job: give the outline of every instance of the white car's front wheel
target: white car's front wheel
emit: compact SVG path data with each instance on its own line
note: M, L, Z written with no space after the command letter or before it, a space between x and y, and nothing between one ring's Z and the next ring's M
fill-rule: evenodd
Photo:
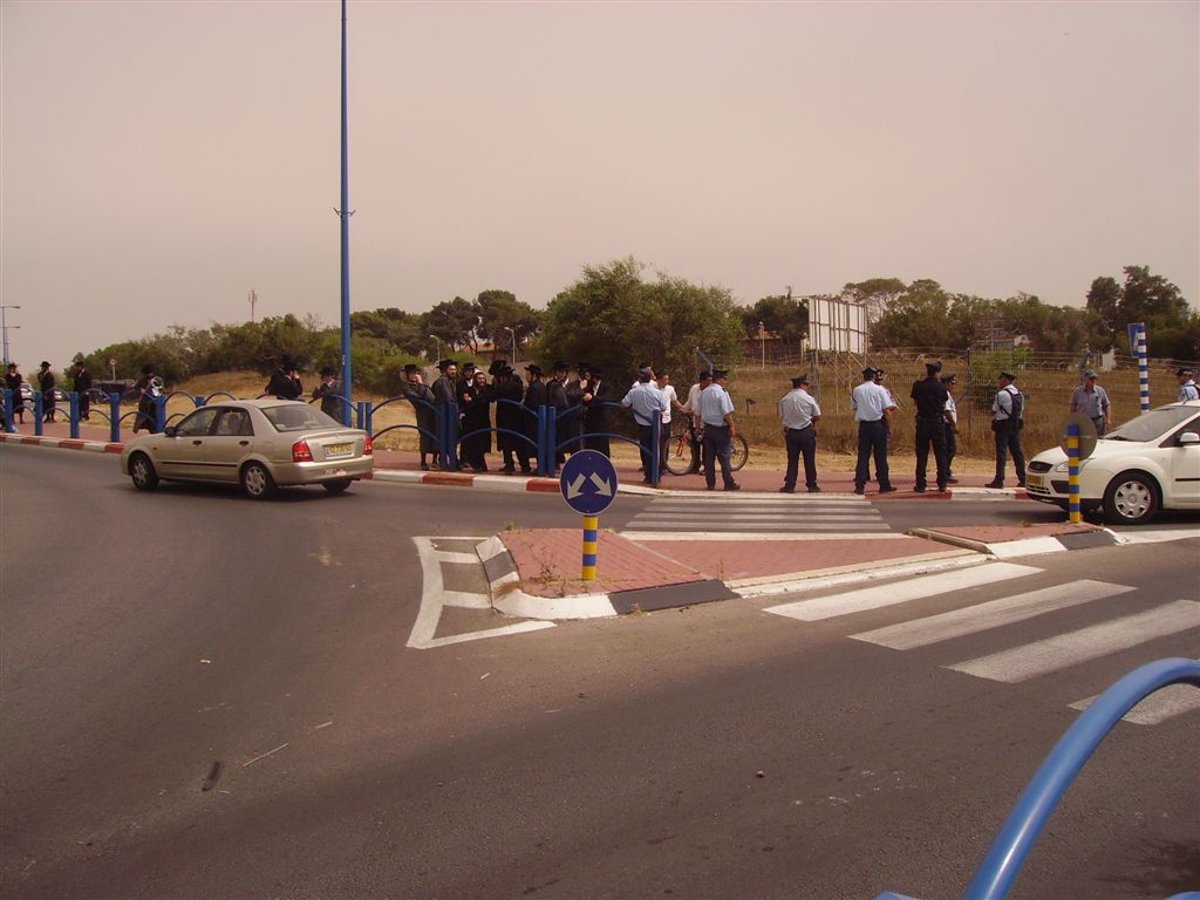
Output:
M1111 524L1138 525L1145 524L1157 513L1159 506L1159 498L1157 486L1151 478L1141 473L1123 473L1111 481L1105 493L1103 504L1106 520Z

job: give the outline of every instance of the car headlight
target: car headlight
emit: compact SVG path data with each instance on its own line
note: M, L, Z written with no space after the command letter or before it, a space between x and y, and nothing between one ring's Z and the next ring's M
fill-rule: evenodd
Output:
M1054 467L1053 471L1057 473L1064 473L1069 474L1069 461L1063 461ZM1090 460L1088 459L1082 459L1078 464L1081 471Z

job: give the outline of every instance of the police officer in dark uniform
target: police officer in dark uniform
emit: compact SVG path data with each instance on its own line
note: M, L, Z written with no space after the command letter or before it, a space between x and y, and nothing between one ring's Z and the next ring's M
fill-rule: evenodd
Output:
M927 362L925 366L927 374L925 379L914 382L910 395L916 405L916 463L914 491L919 493L927 490L926 474L929 450L932 445L936 462L936 475L938 492L945 492L949 477L945 437L946 403L949 395L946 387L938 377L942 367L941 362Z

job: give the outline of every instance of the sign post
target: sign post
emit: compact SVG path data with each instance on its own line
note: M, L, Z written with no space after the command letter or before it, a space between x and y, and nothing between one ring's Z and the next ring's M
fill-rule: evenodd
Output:
M1080 412L1069 417L1064 427L1062 447L1068 458L1068 507L1070 524L1082 523L1079 476L1081 461L1089 457L1095 449L1097 436L1094 424L1090 418Z
M1140 412L1145 413L1151 409L1150 404L1148 366L1147 339L1145 323L1127 323L1127 329L1130 341L1131 353L1137 358L1139 371L1139 390Z
M560 491L569 508L583 516L583 545L581 578L585 581L594 581L596 576L598 553L598 515L614 501L618 487L617 473L610 459L604 454L594 450L584 450L572 454L563 466L560 477Z

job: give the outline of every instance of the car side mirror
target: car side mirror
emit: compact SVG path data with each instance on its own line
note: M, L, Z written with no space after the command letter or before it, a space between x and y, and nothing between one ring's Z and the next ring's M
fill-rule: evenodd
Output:
M1200 444L1200 434L1189 431L1179 435L1177 442L1179 445Z
M171 438L176 437L176 426L172 425L165 427L163 433L166 437Z

